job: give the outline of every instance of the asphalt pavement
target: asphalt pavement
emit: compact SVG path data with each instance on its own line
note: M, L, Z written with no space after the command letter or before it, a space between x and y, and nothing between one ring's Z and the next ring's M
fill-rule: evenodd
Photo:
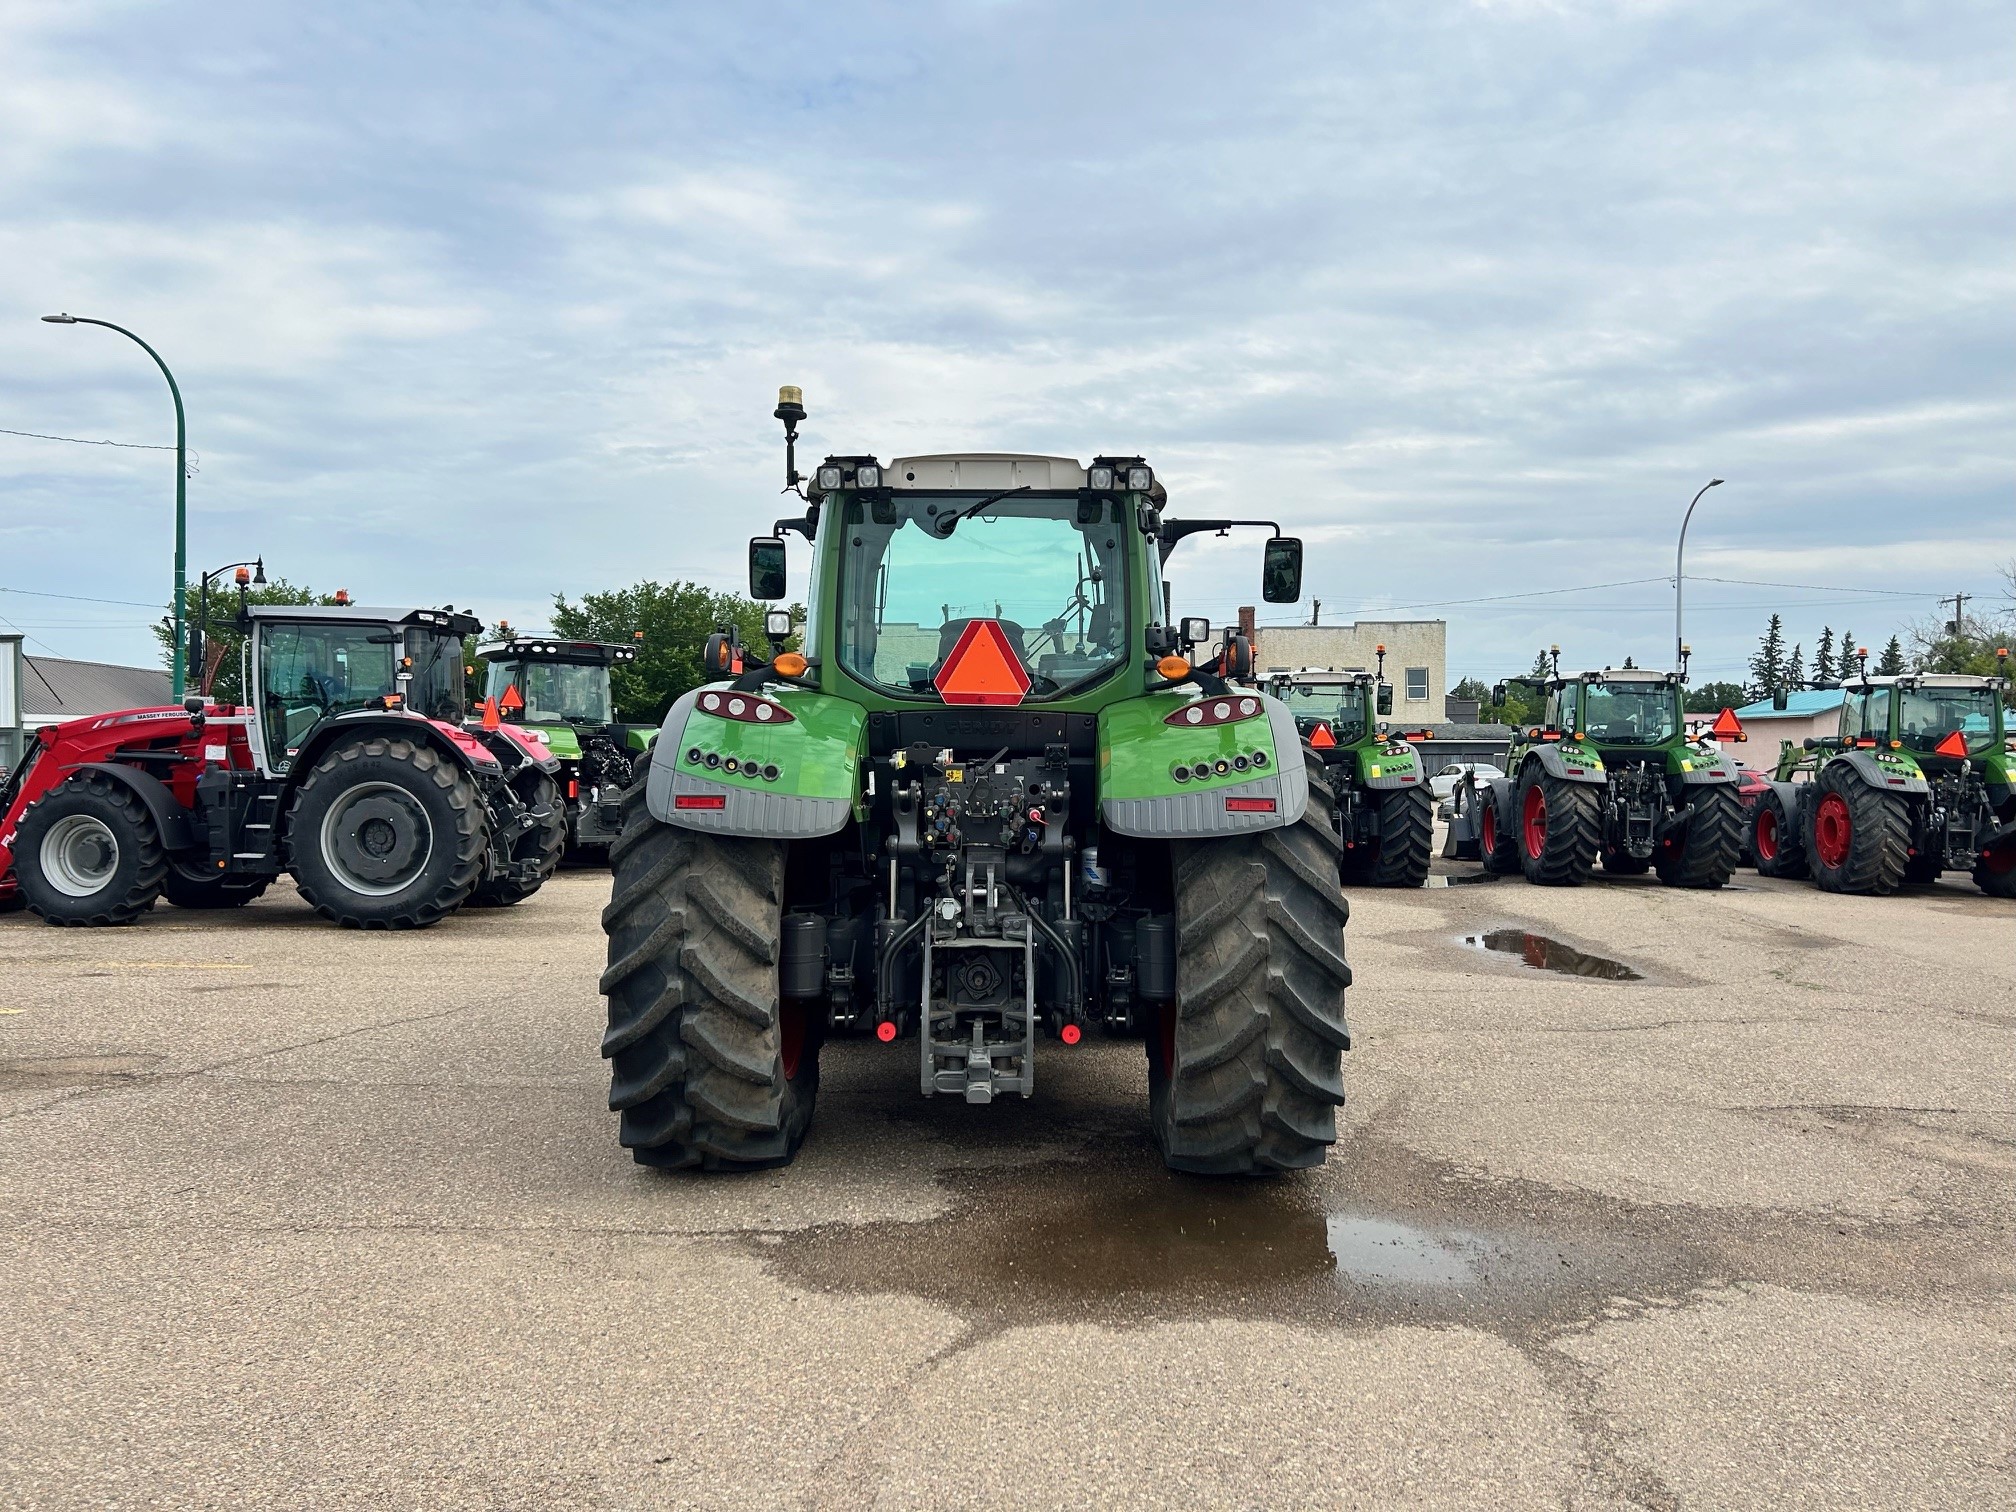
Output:
M1640 878L1545 891L1452 864L1429 890L1353 893L1350 1103L1331 1163L1294 1179L1223 1184L1166 1174L1147 1141L1141 1047L1103 1038L1043 1051L1034 1099L981 1108L917 1095L913 1045L829 1044L813 1133L791 1169L724 1179L643 1170L616 1146L597 1043L605 873L570 870L516 910L468 911L417 935L353 934L317 921L285 885L234 916L155 911L131 929L58 932L21 913L0 917L0 1505L380 1507L1973 1507L2016 1502L2010 1463L2016 1167L2016 911L1953 881L1888 899L1843 898L1746 874L1722 894L1680 893Z

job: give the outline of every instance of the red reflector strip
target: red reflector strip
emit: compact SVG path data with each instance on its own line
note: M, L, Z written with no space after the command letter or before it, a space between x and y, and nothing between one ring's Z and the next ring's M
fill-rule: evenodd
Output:
M725 810L726 794L711 794L687 793L674 795L674 809L713 810Z
M571 799L578 798L579 794L579 784L577 779L570 779L568 786L568 797Z
M1275 798L1243 797L1228 796L1224 799L1227 812L1262 812L1269 813L1277 811Z

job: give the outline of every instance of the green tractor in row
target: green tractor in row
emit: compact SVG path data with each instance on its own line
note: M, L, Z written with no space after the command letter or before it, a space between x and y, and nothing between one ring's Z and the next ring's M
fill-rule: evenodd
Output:
M770 602L786 597L786 531L811 545L803 650L787 650L791 616L771 613L767 657L727 629L709 639L704 662L721 676L675 702L627 798L605 926L611 1104L636 1161L724 1172L791 1160L812 1119L823 1042L858 1033L914 1065L920 1091L980 1105L1034 1091L1038 1047L1062 1055L1101 1027L1145 1039L1150 1130L1168 1166L1199 1173L1265 1173L1320 1164L1336 1135L1348 972L1332 792L1281 701L1192 664L1194 626L1169 619L1163 564L1187 535L1269 522L1172 519L1164 487L1142 458L1015 455L830 456L804 480L794 464L800 393L784 390L776 414L785 422L787 492L807 482L805 511L750 544L751 595ZM1266 544L1262 596L1275 604L1300 597L1302 544L1275 531ZM1250 667L1251 646L1235 636L1218 661L1233 676Z
M613 644L550 636L511 634L506 624L504 638L478 647L477 656L486 664L483 720L513 723L535 734L560 764L559 786L566 824L566 859L601 863L620 832L620 795L633 781L634 765L657 731L653 726L620 723L612 697L611 668L635 661L639 651L634 644Z
M1838 734L1784 747L1774 781L1759 795L1752 812L1750 839L1761 875L1812 879L1826 891L1887 895L1905 884L1930 883L1947 870L1970 872L1977 887L1991 897L2016 898L2016 761L2008 750L2004 704L2007 677L1921 673L1863 679L1847 687Z
M1467 775L1458 781L1444 856L1481 860L1489 873L1520 874L1536 885L1580 885L1598 862L1612 875L1641 875L1653 869L1665 885L1715 889L1727 884L1740 858L1744 824L1735 768L1722 754L1686 736L1682 706L1683 674L1614 667L1562 677L1557 646L1552 677L1516 679L1544 695L1542 722L1515 736L1507 760L1508 777L1480 779ZM1492 697L1502 703L1508 686L1501 682Z
M1267 690L1289 707L1303 740L1322 762L1335 796L1334 811L1342 846L1341 879L1345 884L1416 888L1424 885L1430 868L1434 823L1433 800L1425 768L1411 742L1431 738L1425 730L1411 737L1389 734L1382 720L1392 712L1393 688L1383 677L1384 645L1377 649L1379 665L1375 671L1307 669L1269 674Z

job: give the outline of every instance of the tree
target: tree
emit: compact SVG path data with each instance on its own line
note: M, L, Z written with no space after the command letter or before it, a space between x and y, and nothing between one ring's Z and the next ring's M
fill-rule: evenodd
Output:
M1465 677L1449 692L1449 697L1464 701L1475 701L1482 705L1490 702L1490 691L1487 685L1479 679L1472 677Z
M1835 682L1844 683L1860 672L1860 661L1857 655L1858 648L1852 633L1844 630L1839 642L1835 663Z
M1734 709L1750 702L1743 685L1725 680L1703 684L1686 691L1684 707L1688 713L1715 713L1726 707Z
M1797 690L1805 681L1803 645L1796 642L1784 666L1783 686L1791 690Z
M1636 669L1636 665L1635 661L1628 653L1623 663L1623 669L1630 670Z
M1876 670L1878 675L1891 676L1902 674L1906 669L1906 662L1899 637L1893 633L1881 654Z
M1756 699L1772 698L1784 685L1785 657L1781 616L1774 611L1770 617L1767 630L1760 639L1759 648L1749 662L1750 686Z
M578 604L556 594L552 619L556 635L616 643L630 643L636 630L644 632L637 661L612 668L612 692L619 714L630 721L662 720L671 703L688 690L710 680L700 663L706 637L723 623L738 626L743 641L763 654L767 649L762 620L767 606L735 593L720 593L689 581L663 585L647 579L626 588L583 595ZM803 621L804 610L793 605L794 620Z
M1834 635L1830 627L1825 625L1817 641L1812 673L1814 681L1824 683L1837 681L1835 666Z
M240 599L235 586L213 583L208 601L208 622L205 626L205 667L189 667L189 691L205 693L219 703L242 703L241 655L244 639L236 620ZM248 590L244 602L253 605L334 605L335 597L277 578ZM172 667L174 650L172 626L163 620L152 627L163 665ZM199 583L185 586L185 621L191 628L197 624L201 607Z

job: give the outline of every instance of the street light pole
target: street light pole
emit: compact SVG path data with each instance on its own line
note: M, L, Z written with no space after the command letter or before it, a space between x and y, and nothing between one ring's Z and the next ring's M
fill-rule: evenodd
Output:
M178 704L184 696L186 684L186 653L184 600L186 577L186 429L182 398L171 371L154 348L133 332L110 322L63 313L41 317L47 323L98 325L122 334L143 348L156 363L167 382L174 402L176 421L176 483L173 624L172 696Z
M1715 477L1699 490L1690 504L1683 519L1676 551L1675 594L1675 671L1684 671L1685 655L1682 616L1684 577L1684 548L1686 533L1694 508L1709 489L1722 484L1724 480Z
M231 563L203 574L200 580L198 612L190 639L189 663L197 678L199 692L207 696L210 691L207 680L207 645L209 625L208 590L212 581L227 571L238 569L241 594L252 585L265 585L267 581L263 568L263 556L247 561ZM244 570L248 566L256 569L249 577Z

